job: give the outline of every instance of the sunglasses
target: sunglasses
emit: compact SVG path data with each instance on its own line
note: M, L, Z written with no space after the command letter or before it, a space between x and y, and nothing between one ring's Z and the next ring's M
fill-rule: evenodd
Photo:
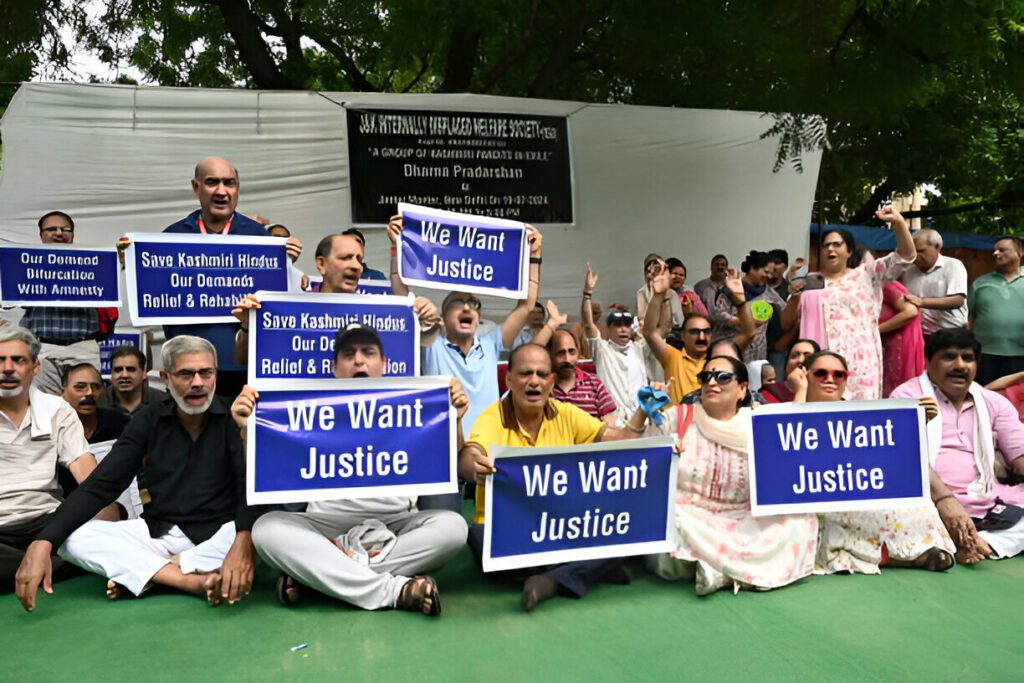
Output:
M481 301L474 299L467 300L459 299L453 299L448 302L447 309L456 308L462 308L467 306L473 310L480 310L481 306Z
M631 324L633 317L630 313L622 312L609 314L608 321L609 324Z
M705 371L698 372L697 379L702 385L709 384L712 379L719 385L724 385L730 383L735 379L735 373L727 371Z
M850 373L845 370L830 370L822 368L814 370L811 374L817 379L822 380L831 379L834 381L842 381L846 380Z
M693 328L686 330L687 334L694 336L710 336L711 332L711 328L710 327L706 328Z

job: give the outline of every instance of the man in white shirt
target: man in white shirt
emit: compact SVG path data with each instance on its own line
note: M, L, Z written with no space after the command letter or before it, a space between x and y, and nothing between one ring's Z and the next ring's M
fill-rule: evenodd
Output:
M957 259L940 254L943 243L941 235L933 229L922 229L913 236L917 255L914 266L907 269L899 279L909 291L905 298L920 309L922 332L926 338L939 329L965 327L967 323L967 295L968 291L967 272L962 262Z

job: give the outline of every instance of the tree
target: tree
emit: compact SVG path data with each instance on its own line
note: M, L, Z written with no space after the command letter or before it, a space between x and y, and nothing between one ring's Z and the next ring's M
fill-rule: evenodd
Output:
M816 216L830 222L865 222L880 198L928 182L943 191L929 203L937 225L996 231L1017 227L1024 217L1024 181L1018 171L1024 158L1020 95L1024 81L1024 4L1014 0L835 0L748 1L682 0L640 4L626 0L483 0L443 3L419 0L108 0L102 16L77 24L77 34L108 63L131 63L156 84L219 87L228 86L398 92L469 92L635 104L748 110L791 114L767 119L764 128L779 136L779 163L799 163L806 151L829 140L820 175ZM70 0L32 0L69 9Z

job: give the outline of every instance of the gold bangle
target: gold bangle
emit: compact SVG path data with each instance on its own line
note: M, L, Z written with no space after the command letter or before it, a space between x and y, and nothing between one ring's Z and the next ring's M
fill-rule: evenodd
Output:
M634 427L628 420L625 424L626 428L630 431L637 434L642 434L646 431L644 425L639 428Z

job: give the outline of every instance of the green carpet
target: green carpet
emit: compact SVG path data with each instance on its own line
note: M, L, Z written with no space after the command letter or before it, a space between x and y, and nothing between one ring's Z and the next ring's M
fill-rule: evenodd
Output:
M34 614L24 613L13 594L0 597L0 648L4 681L67 680L139 681L309 678L383 681L462 680L646 680L655 679L850 680L1021 680L1024 676L1024 646L1019 635L1024 596L1024 559L1020 558L935 574L918 570L887 570L883 576L816 576L774 592L695 596L692 583L666 583L633 568L636 578L631 586L599 586L582 600L557 598L524 615L518 607L518 586L479 576L467 550L438 574L445 613L437 620L405 612L364 612L307 592L301 605L288 609L275 603L272 586L262 582L243 603L210 608L200 598L161 592L110 604L103 596L104 581L91 575L56 585L54 596L42 595ZM307 642L309 648L291 653L291 646Z

